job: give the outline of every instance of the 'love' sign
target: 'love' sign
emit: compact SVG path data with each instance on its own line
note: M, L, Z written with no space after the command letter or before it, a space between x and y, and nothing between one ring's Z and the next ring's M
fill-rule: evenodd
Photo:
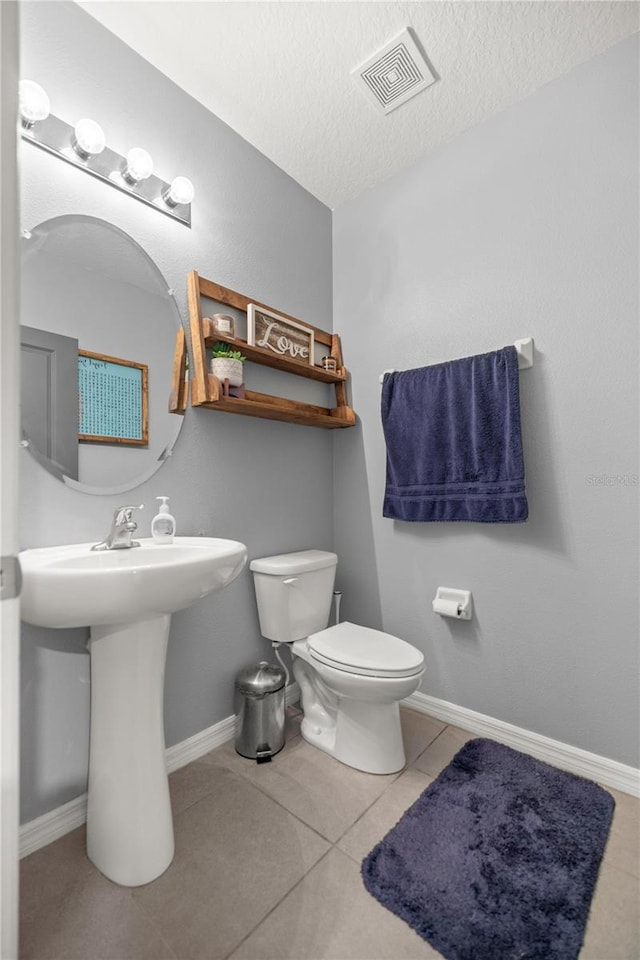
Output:
M314 335L312 329L253 304L248 304L248 334L247 339L249 344L267 349L280 356L303 361L313 364Z

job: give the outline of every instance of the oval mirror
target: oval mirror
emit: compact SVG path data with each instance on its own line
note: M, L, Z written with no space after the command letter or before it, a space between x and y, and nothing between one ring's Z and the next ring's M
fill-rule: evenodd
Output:
M48 220L23 234L21 267L21 392L23 444L47 470L68 485L88 493L113 494L130 490L152 476L171 453L184 418L168 412L175 340L182 321L172 293L154 261L128 234L104 220L82 215L66 215Z

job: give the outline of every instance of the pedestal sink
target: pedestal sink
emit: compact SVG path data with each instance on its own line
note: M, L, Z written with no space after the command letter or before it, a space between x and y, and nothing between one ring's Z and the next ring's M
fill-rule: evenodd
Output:
M110 880L131 887L151 882L168 868L174 853L173 827L166 769L163 717L164 670L171 614L233 581L246 564L247 548L237 541L187 536L165 545L142 539L138 548L91 552L91 543L27 550L19 554L24 583L21 599L22 618L33 625L56 628L89 627L91 662L91 717L87 836L87 855Z

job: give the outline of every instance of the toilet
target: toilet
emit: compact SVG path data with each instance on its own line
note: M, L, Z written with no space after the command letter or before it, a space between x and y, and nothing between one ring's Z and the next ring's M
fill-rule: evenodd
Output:
M300 687L303 713L301 732L304 739L346 765L372 774L389 774L401 770L406 763L400 724L399 702L419 688L424 671L424 659L421 652L403 640L383 632L347 622L328 627L338 555L327 551L306 550L253 560L249 566L253 574L261 633L275 644L287 644L291 649L294 676Z

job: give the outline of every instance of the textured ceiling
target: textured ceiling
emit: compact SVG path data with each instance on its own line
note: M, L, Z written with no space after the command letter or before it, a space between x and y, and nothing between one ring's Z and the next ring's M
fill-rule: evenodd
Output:
M247 2L101 0L80 5L327 205L333 208L455 137L459 133L509 105L639 29L640 3L572 0L568 2L478 2L435 0L420 2L343 2L262 0ZM439 81L386 116L369 103L349 74L406 26L411 26Z

